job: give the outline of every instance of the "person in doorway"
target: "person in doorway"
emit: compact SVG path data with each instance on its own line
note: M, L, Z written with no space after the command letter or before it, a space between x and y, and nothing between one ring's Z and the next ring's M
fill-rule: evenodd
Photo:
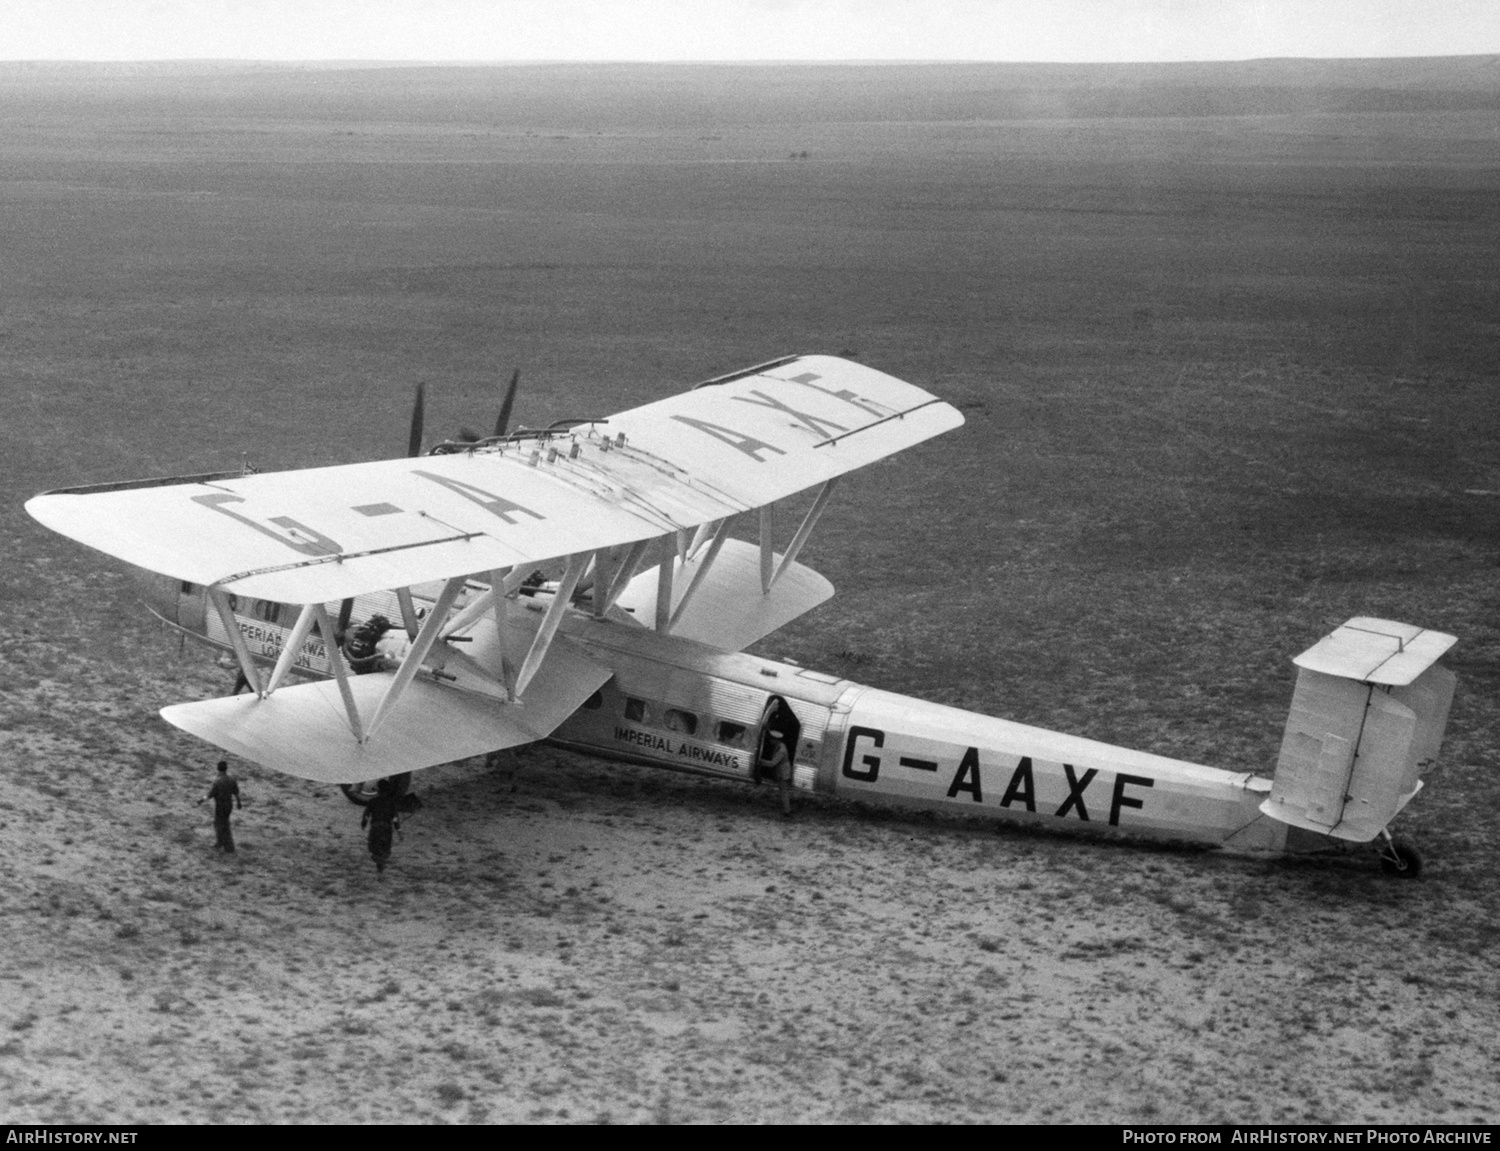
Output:
M757 774L759 779L771 778L777 781L783 815L788 818L791 814L790 791L793 767L786 745L784 734L779 730L772 730L767 733L757 765Z
M231 853L236 851L230 824L231 806L239 808L243 806L237 779L228 773L228 761L220 760L217 765L218 775L205 797L199 800L200 804L212 798L215 806L216 849Z

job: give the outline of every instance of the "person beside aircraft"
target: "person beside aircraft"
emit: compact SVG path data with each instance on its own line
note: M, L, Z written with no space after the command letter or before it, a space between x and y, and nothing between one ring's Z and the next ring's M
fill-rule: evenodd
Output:
M199 800L200 804L210 799L214 800L215 810L216 849L231 853L236 851L230 824L231 804L242 809L242 802L237 779L228 773L228 761L220 760L217 765L218 775L207 794Z
M377 783L377 795L365 806L361 822L361 828L368 828L368 849L379 873L383 873L390 860L394 833L400 827L399 812L399 802L394 781L384 777Z

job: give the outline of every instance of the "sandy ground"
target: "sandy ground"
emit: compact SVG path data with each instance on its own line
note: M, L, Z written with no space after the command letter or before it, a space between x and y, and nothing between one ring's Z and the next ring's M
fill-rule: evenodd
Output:
M1439 878L1387 881L1368 859L1281 863L1084 842L939 819L899 818L809 797L783 822L772 794L531 748L496 771L474 761L417 777L427 807L409 820L390 872L377 880L352 807L337 792L236 765L246 797L234 858L215 853L209 808L193 805L210 780L212 755L152 718L158 700L217 689L219 674L201 653L144 633L138 675L53 638L30 637L32 667L48 652L55 675L10 683L4 697L5 944L0 969L0 1114L8 1122L313 1121L1494 1121L1500 1109L1495 931L1482 893Z
M1461 60L1329 64L1317 93L1251 87L1316 62L1251 62L1154 89L1105 118L1016 120L989 69L853 72L843 88L799 64L755 84L701 70L586 70L184 78L8 72L0 124L5 271L0 284L0 817L0 1121L1489 1121L1499 1119L1500 693L1496 182L1492 59ZM487 423L512 368L524 368L517 420L531 424L644 404L708 376L804 349L849 353L961 404L967 429L847 481L803 558L839 586L839 598L779 635L774 653L891 689L1200 762L1269 771L1291 687L1289 657L1353 614L1388 616L1457 633L1460 686L1440 769L1398 823L1428 854L1420 881L1385 880L1369 858L1281 863L1092 843L806 800L783 822L774 795L536 750L494 773L472 763L429 771L390 872L377 881L352 808L338 793L236 764L247 799L232 860L216 855L205 792L217 754L158 720L162 705L226 692L231 677L153 630L109 564L27 520L20 502L45 487L237 466L299 467L401 451L413 383L430 380L429 436ZM1060 75L1048 101L1131 91L1111 73L1084 88Z

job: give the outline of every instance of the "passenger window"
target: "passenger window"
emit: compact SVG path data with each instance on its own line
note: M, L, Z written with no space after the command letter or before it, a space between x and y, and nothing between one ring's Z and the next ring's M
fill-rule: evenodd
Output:
M680 709L668 708L664 714L664 722L667 729L691 735L696 732L697 718L694 714Z
M639 722L649 722L649 710L644 700L629 697L625 699L624 716L627 720Z
M602 692L596 691L582 704L582 708L586 710L597 710L601 708L603 701Z
M737 747L743 747L745 742L746 729L745 725L726 721L720 721L717 726L717 737L719 743Z

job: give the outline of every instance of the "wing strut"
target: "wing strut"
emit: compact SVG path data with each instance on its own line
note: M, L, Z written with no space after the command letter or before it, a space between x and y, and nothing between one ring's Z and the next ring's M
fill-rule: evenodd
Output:
M456 576L446 581L442 590L378 705L361 742L365 742L373 735L416 673L442 631L448 613L467 580L467 576Z
M419 629L419 624L409 587L402 587L395 590L401 614L403 625L409 639L415 639Z
M501 593L491 596L497 643L499 647L500 663L500 681L510 699L514 699L514 668L508 652L506 643L509 595L504 591L507 577L512 574L512 569L494 569L490 574L490 586L492 593L498 587Z
M459 634L471 627L496 603L508 597L524 584L531 573L525 567L517 567L494 570L489 573L490 587L464 607L443 630L443 638Z
M334 627L323 604L312 604L316 621L327 651L329 664L334 673L352 730L357 742L364 742L365 734L355 699L349 681L349 676L340 647L335 637Z
M539 668L565 613L582 574L590 559L590 552L581 552L569 557L564 575L558 586L553 600L538 630L517 677L514 695L518 699L524 692Z
M607 596L612 581L617 574L618 569L612 569L609 562L609 549L597 549L593 552L590 593L592 604L592 614L597 619L603 618L607 607ZM622 556L621 568L625 562Z
M242 672L251 690L258 695L262 693L259 674L239 626L235 618L226 593L219 587L210 587L207 592L217 611L240 664Z
M279 685L294 662L316 618L313 604L308 604L303 606L292 632L286 639L280 655L269 680L262 692L262 698L270 696Z
M492 573L491 587L470 602L442 627L443 639L460 634L472 626L488 612L496 601L504 597L504 590L497 592L502 586L502 581L494 581L493 576L500 573Z
M728 516L717 522L712 542L703 558L699 561L697 569L687 589L671 614L669 628L678 622L708 572L711 568L736 518L735 516Z
M658 573L654 627L659 634L666 634L670 626L670 615L673 592L674 570L679 558L678 541L668 534L661 539L662 560L659 566Z
M684 561L696 555L705 543L716 531L723 521L706 521L698 526L692 538L691 542L682 556Z
M776 583L795 560L819 519L825 507L837 481L837 477L824 482L817 497L805 517L775 573L771 578L767 590ZM764 564L764 537L762 543Z
M642 561L650 546L654 541L649 537L633 544L615 572L601 606L596 607L596 615L602 616L613 606L642 566Z
M760 575L763 594L768 593L772 585L774 557L774 503L769 503L760 508Z

